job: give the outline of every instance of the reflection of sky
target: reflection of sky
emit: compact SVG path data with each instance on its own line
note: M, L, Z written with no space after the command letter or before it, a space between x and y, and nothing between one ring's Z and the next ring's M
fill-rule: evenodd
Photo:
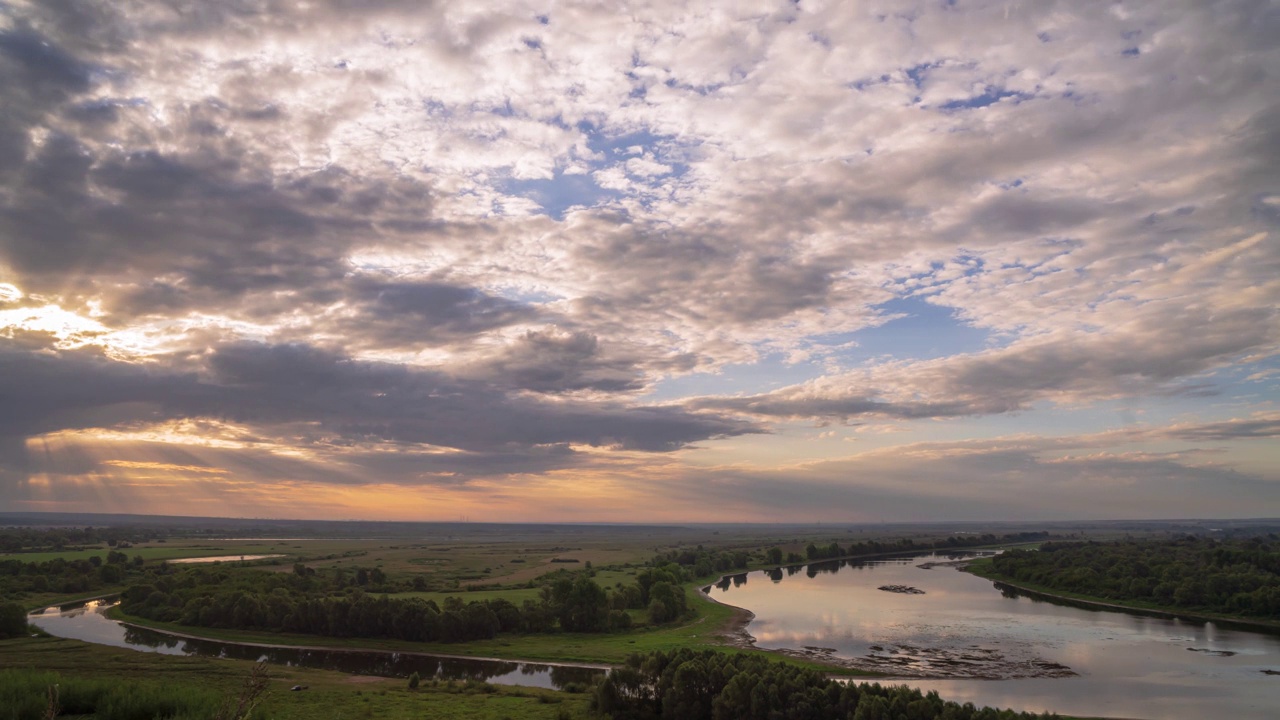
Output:
M126 638L126 627L102 614L116 604L97 601L91 601L81 607L58 612L57 608L49 608L42 614L29 616L29 621L51 635L117 647L126 647L137 650L173 655L184 655L184 651L175 647L176 642L171 645L148 646L128 642Z
M143 628L132 628L106 617L103 613L117 604L92 601L82 606L61 610L55 607L29 616L29 621L54 636L142 651L173 655L195 655L255 661L281 665L319 668L351 673L389 677L406 677L415 672L428 677L435 675L445 679L477 679L496 684L556 688L569 681L587 682L602 671L597 669L460 658L446 658L414 653L312 650L292 648L264 648L259 646L198 639L186 639Z
M836 573L795 573L775 583L763 572L750 573L745 584L710 591L714 598L751 610L757 617L747 628L761 647L801 649L805 646L836 648L838 657L869 655L869 645L906 645L962 651L971 647L997 650L1011 660L1043 659L1065 664L1082 676L1077 678L997 681L933 681L918 683L924 689L936 689L946 698L1022 709L1106 716L1189 718L1222 717L1267 718L1280 701L1280 685L1260 670L1280 665L1280 637L1179 620L1079 609L1020 597L1004 598L989 581L944 566L924 571L915 565L935 558L920 557L907 562L895 561L845 567ZM889 584L909 585L925 590L926 595L904 595L876 589ZM1236 652L1232 658L1188 651L1188 647Z

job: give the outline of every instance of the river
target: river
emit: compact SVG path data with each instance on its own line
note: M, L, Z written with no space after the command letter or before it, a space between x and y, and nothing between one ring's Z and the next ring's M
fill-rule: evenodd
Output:
M46 608L29 616L29 621L54 636L143 651L175 655L194 655L265 662L275 664L334 670L353 674L406 678L416 671L423 680L435 677L444 680L479 680L497 684L563 689L567 683L587 684L604 672L603 668L482 659L461 658L402 652L286 648L189 638L123 624L106 616L105 612L116 604L114 598Z
M973 554L919 554L866 561L833 561L727 577L708 590L713 599L750 610L755 616L746 629L759 647L787 651L893 673L901 677L946 675L946 680L895 679L925 690L937 690L944 699L1022 710L1090 716L1179 720L1211 718L1268 719L1280 718L1280 677L1263 671L1280 669L1280 635L1203 622L1079 608L1033 599L948 565ZM923 593L902 592L911 587Z

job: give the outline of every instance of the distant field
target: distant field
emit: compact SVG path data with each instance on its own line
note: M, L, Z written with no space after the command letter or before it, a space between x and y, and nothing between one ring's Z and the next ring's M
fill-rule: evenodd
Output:
M498 590L435 592L410 592L389 594L390 598L419 598L433 601L442 607L446 598L453 597L461 598L464 602L481 601L497 599L504 599L518 606L526 600L538 600L540 591L538 588L516 588Z
M24 562L43 562L60 558L67 560L81 560L96 556L105 559L109 551L119 551L130 557L141 556L147 561L195 557L248 554L275 554L260 549L266 546L235 543L213 546L206 543L193 545L172 542L163 544L157 543L148 543L122 549L108 547L104 544L101 548L88 550L0 554L0 560L15 559Z

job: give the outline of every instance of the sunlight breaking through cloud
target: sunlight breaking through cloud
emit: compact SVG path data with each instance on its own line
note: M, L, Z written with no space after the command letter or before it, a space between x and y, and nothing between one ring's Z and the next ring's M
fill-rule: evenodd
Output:
M934 518L947 507L967 516L1035 518L1077 513L1254 515L1273 500L1280 458L1271 439L1280 355L1278 16L1261 2L1123 4L1106 11L1000 3L651 3L643 5L445 2L426 9L403 3L213 4L195 13L146 2L19 3L0 23L0 381L0 498L15 509L158 501L141 480L177 477L194 511L226 496L233 507L331 517L451 517L450 502L503 519L617 519L609 498L626 497L633 519ZM1073 493L1114 494L1115 503L1080 502ZM396 487L422 502L397 506Z

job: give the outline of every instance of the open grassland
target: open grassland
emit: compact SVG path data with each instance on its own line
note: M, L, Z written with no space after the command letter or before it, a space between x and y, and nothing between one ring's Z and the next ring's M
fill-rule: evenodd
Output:
M413 592L392 593L387 596L394 599L416 598L432 601L443 608L446 598L461 598L464 602L504 599L518 606L526 600L537 600L541 591L537 588L518 587L518 588L466 591Z
M203 542L185 543L176 541L164 543L145 543L125 548L115 548L104 545L98 548L74 550L0 554L0 560L13 559L26 563L47 561L61 558L68 561L88 559L92 557L106 558L108 552L118 550L129 557L140 556L147 561L156 561L185 558L271 554L287 554L286 550L267 550L266 547L280 547L257 543L230 542L214 544Z
M344 720L370 718L393 720L420 720L425 717L453 720L494 720L528 718L535 720L584 719L591 717L586 695L531 688L425 681L417 690L410 690L404 680L348 675L340 672L270 665L268 690L254 718L281 720ZM25 638L0 641L0 671L34 669L68 678L100 679L124 682L131 680L157 684L176 694L211 694L236 699L253 666L249 661L170 656L125 650L54 638ZM293 685L306 685L307 691L290 692Z

